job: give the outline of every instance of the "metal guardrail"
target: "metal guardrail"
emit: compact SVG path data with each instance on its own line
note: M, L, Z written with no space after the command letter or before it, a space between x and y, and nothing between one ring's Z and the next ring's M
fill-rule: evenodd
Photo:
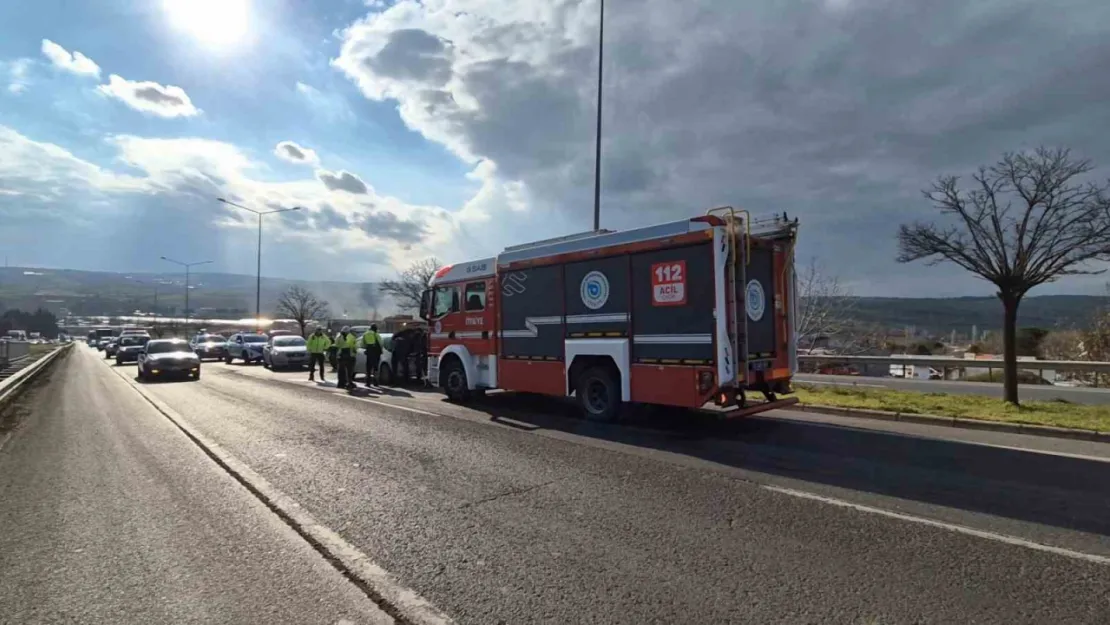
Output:
M817 364L898 365L913 365L928 366L940 369L952 369L971 368L992 370L1004 368L1003 360L968 359L949 357L906 355L886 356L807 355L798 355L800 363ZM1017 360L1018 370L1037 371L1105 373L1110 373L1110 362L1099 361Z
M30 350L30 343L22 341L0 341L0 368L6 367L9 363L14 362L28 355Z
M43 356L33 363L17 372L11 377L0 381L0 406L15 398L23 387L45 369L52 362L71 348L72 344L66 344L58 347L51 352Z

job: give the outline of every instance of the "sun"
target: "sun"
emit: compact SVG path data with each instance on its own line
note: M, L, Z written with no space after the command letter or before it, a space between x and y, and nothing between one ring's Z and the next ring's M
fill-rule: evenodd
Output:
M245 38L250 27L250 0L163 0L164 9L172 26L186 32L207 46L216 47L232 46Z

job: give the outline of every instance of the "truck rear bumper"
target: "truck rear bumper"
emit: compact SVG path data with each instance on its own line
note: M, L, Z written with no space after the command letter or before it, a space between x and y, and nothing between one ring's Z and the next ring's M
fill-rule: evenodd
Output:
M735 418L748 416L772 410L785 408L797 404L800 400L796 397L787 397L773 401L750 404L744 407L734 405L722 408L718 407L708 408L707 410L725 418Z

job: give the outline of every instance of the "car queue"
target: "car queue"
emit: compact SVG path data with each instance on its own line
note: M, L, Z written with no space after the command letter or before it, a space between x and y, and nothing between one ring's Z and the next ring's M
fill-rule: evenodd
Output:
M328 381L327 365L339 386L353 390L357 378L367 385L388 386L423 380L426 364L427 336L422 327L406 328L397 333L379 333L376 325L348 327L334 332L321 326L310 332L307 339L289 331L238 331L229 336L202 330L188 339L153 339L145 329L125 328L117 335L90 333L88 344L103 352L105 359L114 359L117 365L136 363L141 381L181 375L196 380L200 378L201 363L206 360L223 361L226 365L239 361L247 365L260 364L272 371L309 369L309 380Z

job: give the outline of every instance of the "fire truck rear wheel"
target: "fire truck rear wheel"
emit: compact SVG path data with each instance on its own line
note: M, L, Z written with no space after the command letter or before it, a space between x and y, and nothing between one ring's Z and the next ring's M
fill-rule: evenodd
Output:
M578 378L575 388L577 398L587 418L591 420L609 422L617 420L621 414L622 404L621 393L618 378L610 368L602 366L588 368Z
M459 402L463 402L470 398L470 394L465 370L458 358L451 358L448 362L444 364L440 372L442 385L449 400Z

